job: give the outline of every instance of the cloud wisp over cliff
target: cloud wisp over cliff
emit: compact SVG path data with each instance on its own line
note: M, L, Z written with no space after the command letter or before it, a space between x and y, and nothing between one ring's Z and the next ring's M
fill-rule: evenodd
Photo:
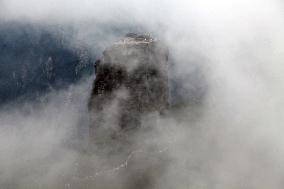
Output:
M23 23L56 27L72 28L73 32L69 45L77 47L82 45L96 55L125 32L146 32L161 40L168 46L171 60L174 64L174 74L180 76L184 89L180 95L185 99L197 88L205 89L206 93L202 99L203 103L179 107L171 111L170 115L152 119L152 115L143 119L146 125L154 121L157 126L149 132L139 132L131 140L133 144L132 152L125 154L116 154L109 156L93 153L88 144L88 120L87 105L93 77L85 78L81 81L62 89L53 89L39 97L35 102L31 100L2 106L0 110L0 188L56 188L132 188L137 185L143 188L258 188L283 189L284 164L283 116L284 92L283 39L284 41L283 2L275 0L268 1L244 0L187 1L157 0L134 1L126 0L109 1L67 0L1 0L0 5L0 24ZM133 174L140 174L142 169L144 177L133 186L131 181ZM194 76L201 71L204 81L200 83L200 78ZM153 169L152 165L158 165L158 169ZM161 163L156 162L162 159Z

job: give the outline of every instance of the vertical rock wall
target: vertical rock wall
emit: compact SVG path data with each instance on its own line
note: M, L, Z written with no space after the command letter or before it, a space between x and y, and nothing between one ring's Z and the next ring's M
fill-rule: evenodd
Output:
M91 119L90 133L92 137L97 139L107 137L112 137L123 132L140 126L141 116L148 113L155 112L161 113L167 109L168 105L169 90L168 81L168 53L167 48L157 41L149 36L132 34L127 34L123 39L115 43L104 51L101 59L96 62L96 78L93 85L93 88L89 103L89 107Z

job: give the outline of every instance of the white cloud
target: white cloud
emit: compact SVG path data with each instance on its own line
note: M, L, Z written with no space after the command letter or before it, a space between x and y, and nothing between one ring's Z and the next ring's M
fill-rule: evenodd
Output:
M168 147L166 154L171 160L163 174L157 177L157 188L283 188L283 143L284 85L283 46L284 33L283 12L283 5L280 1L230 0L171 1L149 0L144 1L116 0L109 1L71 0L29 0L25 1L15 0L1 0L1 20L12 20L66 24L72 24L78 28L80 40L91 40L86 33L94 31L104 31L102 27L111 25L122 26L135 26L142 27L167 42L180 74L190 72L193 64L201 66L209 86L209 91L201 110L184 109L172 118L161 118L159 124L155 137L148 133L137 137L135 141L138 145L147 139ZM98 165L106 165L99 159L79 154L60 146L71 128L75 128L81 114L80 110L86 101L71 101L64 105L63 100L68 99L65 90L63 97L58 100L59 93L51 97L45 107L32 108L30 114L14 110L6 111L2 110L0 116L1 133L0 142L0 182L13 183L12 178L17 183L37 183L31 178L42 179L39 183L53 182L60 185L54 176L72 172L79 155L81 166L85 166L83 162ZM63 186L82 187L90 181L72 180L69 184ZM72 94L80 93L87 97L85 88L81 90L80 86L72 90ZM111 38L112 33L102 33L104 37ZM94 175L97 169L91 168L90 175ZM59 157L53 154L59 150ZM96 186L100 188L99 182Z

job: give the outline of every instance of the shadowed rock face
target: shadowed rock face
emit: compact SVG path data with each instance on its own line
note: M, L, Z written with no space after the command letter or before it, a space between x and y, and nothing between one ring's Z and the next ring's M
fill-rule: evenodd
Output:
M169 103L169 97L168 50L160 43L156 40L148 36L132 34L128 34L121 40L115 43L104 51L101 59L96 62L96 78L93 84L93 88L89 102L90 120L90 134L92 143L97 155L102 157L109 165L118 165L113 170L119 170L116 176L107 178L106 184L102 187L109 188L105 185L112 184L119 188L130 189L134 188L147 189L155 188L165 172L171 160L164 148L154 140L160 127L155 127L159 121L157 115L168 109ZM202 92L197 81L202 81L198 75L202 72L197 71L192 77L193 89L188 91L194 98L199 96ZM181 88L178 84L171 90L178 91L176 88ZM178 75L174 81L179 83ZM196 103L200 100L197 98ZM179 89L184 94L183 90Z
M96 62L96 75L89 103L90 119L90 134L91 138L94 142L97 155L103 154L103 158L108 160L108 164L117 164L114 162L127 162L127 169L120 170L117 178L120 182L109 180L106 185L114 182L116 186L121 184L122 188L139 188L143 189L150 188L154 188L155 182L155 175L161 175L166 166L166 158L160 153L156 152L154 146L148 147L138 148L136 141L137 135L151 131L146 125L144 121L145 118L152 120L156 119L150 116L164 112L168 107L169 90L168 81L168 50L158 42L149 36L132 34L128 34L121 40L115 43L104 51L101 59ZM152 127L154 121L148 125ZM155 153L150 152L155 151Z
M140 126L140 120L142 115L153 112L162 112L167 109L169 93L168 80L168 52L166 48L157 41L149 36L132 34L127 34L123 39L115 43L104 51L101 59L96 62L96 78L93 85L93 88L89 103L89 109L91 113L91 137L95 133L101 136L93 136L98 139L103 136L115 135L121 131L125 130L129 130Z

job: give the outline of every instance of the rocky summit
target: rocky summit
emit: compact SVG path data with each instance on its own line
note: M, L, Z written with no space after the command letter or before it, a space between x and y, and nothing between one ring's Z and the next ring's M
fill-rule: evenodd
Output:
M120 40L116 42L105 50L102 55L101 59L96 61L96 77L94 81L91 96L89 102L89 108L91 120L90 132L92 136L96 135L95 139L107 136L112 136L122 131L131 130L141 125L141 116L151 112L162 113L168 108L169 95L168 72L168 49L159 41L147 35L139 35L130 33Z

